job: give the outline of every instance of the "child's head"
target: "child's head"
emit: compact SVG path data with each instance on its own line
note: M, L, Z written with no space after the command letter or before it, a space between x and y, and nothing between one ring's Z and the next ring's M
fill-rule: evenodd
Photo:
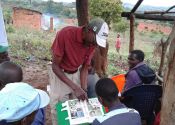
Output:
M1 63L0 66L0 84L1 82L0 87L1 89L2 85L6 85L8 83L21 82L23 78L23 74L22 69L20 66L12 62L8 61Z
M103 105L108 107L109 105L118 100L118 90L113 80L109 78L102 78L104 79L100 79L97 83L95 89L97 95L99 100Z
M0 125L3 125L2 120L5 124L6 123L9 125L31 125L34 119L34 117L38 110L45 107L49 104L50 99L48 95L45 91L33 88L33 87L28 84L20 82L16 83L10 83L5 86L0 92L0 100L1 98L0 105Z

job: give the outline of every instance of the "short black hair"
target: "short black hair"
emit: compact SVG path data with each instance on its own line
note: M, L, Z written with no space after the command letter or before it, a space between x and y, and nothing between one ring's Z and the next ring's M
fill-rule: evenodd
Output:
M0 81L5 85L8 83L21 82L23 78L23 75L22 68L18 65L14 63L9 61L6 61L0 64Z
M97 83L95 87L96 94L104 99L109 102L111 102L115 101L118 97L118 89L115 84L115 83L112 79L108 78L103 78L101 79L97 82Z
M136 59L140 61L143 61L145 56L144 52L141 50L133 50L129 53L131 54L135 54L136 55Z

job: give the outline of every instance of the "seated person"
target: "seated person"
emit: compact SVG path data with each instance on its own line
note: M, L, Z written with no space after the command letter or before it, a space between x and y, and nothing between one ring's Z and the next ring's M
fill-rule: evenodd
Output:
M36 89L31 86L28 84L20 82L15 82L17 83L10 83L5 86L0 92L0 100L1 98L0 105L0 125L43 125L45 124L41 121L45 119L41 119L33 120L36 119L35 114L37 114L39 109L41 109L47 106L48 105L50 100L48 94L42 90Z
M131 51L128 57L129 70L125 77L126 77L126 82L124 88L123 92L124 91L125 91L129 89L138 85L145 84L149 84L153 83L153 80L154 82L156 76L154 71L147 65L143 62L144 60L144 53L140 50L134 50L132 51Z
M6 61L0 64L0 91L6 84L10 83L19 82L21 82L23 78L23 75L22 68L18 65L14 63L9 61Z
M0 92L6 85L6 84L18 82L21 82L23 78L23 75L22 68L16 64L12 62L8 61L1 63L0 66ZM42 109L39 109L35 115L34 114L35 118L34 120L32 119L33 120L33 124L31 125L44 125L45 121L45 112L44 108L40 108ZM1 120L1 114L0 117L0 125L9 125L4 123L6 122L2 121ZM1 112L1 108L0 110Z
M88 98L92 98L96 97L95 88L95 86L97 82L99 79L98 75L96 74L94 65L95 63L94 64L94 59L91 60L91 65L89 66L87 80L87 92Z
M112 80L108 78L103 78L98 81L95 88L98 99L103 106L108 107L109 111L108 113L107 113L103 116L97 118L93 121L92 125L117 125L115 124L122 125L141 125L141 119L139 114L136 110L128 108L123 104L119 101L118 94L118 90L113 80Z

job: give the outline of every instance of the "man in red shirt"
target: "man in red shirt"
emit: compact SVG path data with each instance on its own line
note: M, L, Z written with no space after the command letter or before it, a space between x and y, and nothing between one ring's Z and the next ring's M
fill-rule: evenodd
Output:
M90 21L89 24L82 27L78 27L70 26L64 28L59 32L58 32L54 41L51 49L52 51L52 69L51 67L49 71L50 79L50 83L51 89L50 87L51 104L52 124L55 125L57 124L56 119L56 114L55 107L56 103L65 101L69 99L72 99L77 98L80 100L86 100L87 98L87 82L88 66L90 65L91 59L93 55L95 47L98 45L102 47L106 47L106 40L108 36L109 29L107 24L104 20L97 18Z

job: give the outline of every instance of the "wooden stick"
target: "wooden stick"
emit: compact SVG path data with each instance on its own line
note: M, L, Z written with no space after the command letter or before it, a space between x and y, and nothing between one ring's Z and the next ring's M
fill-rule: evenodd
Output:
M134 13L135 17L135 18L142 19L154 20L161 21L174 21L175 20L175 16L161 15L147 15L139 13ZM123 17L128 17L129 18L131 14L130 12L124 12L120 15Z

